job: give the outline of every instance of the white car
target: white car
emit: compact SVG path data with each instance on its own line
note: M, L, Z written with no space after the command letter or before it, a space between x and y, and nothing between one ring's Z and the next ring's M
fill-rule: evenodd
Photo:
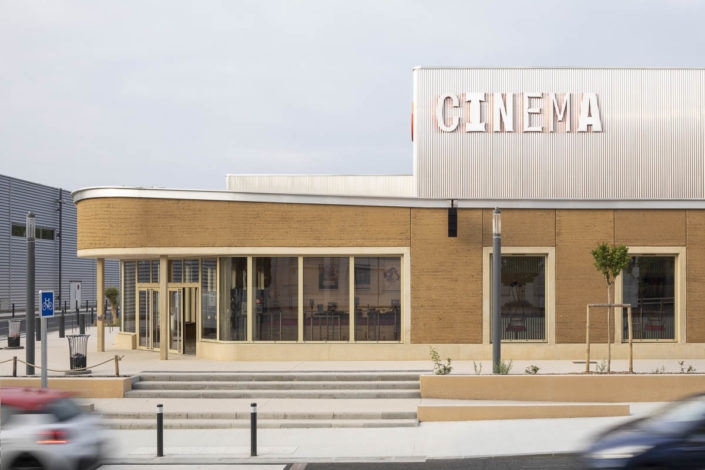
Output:
M99 463L107 443L107 434L101 425L99 416L83 410L67 393L49 389L25 388L2 388L0 392L0 466L1 470L20 469L74 470L95 468Z

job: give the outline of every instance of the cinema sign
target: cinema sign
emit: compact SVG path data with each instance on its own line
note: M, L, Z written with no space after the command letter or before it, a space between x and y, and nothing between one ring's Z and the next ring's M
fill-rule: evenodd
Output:
M523 133L538 132L571 132L576 126L571 126L571 122L577 123L577 132L603 132L602 122L597 93L543 93L537 92L503 93L466 92L459 95L447 93L439 97L436 106L436 119L439 129L444 132L455 132L463 122L465 132L490 132L487 120L491 122L492 132L515 132L515 126ZM575 116L571 115L572 107L575 111ZM461 108L461 102L468 103ZM516 101L521 106L514 106ZM515 125L518 117L519 122Z

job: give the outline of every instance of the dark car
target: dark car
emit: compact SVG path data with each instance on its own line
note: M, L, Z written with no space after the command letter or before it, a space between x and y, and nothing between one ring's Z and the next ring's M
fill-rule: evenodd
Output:
M613 428L598 436L580 458L587 468L603 469L667 468L672 469L705 469L705 394L699 394L669 404L647 417L634 420Z

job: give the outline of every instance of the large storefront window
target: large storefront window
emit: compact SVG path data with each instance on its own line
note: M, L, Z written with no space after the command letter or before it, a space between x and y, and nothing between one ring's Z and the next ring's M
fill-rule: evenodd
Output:
M127 261L123 263L123 316L122 331L136 333L136 325L135 314L136 310L135 303L135 273L136 265L134 261Z
M350 307L349 257L304 257L303 262L304 332L304 341L349 341Z
M519 255L502 256L501 291L500 300L502 325L501 330L502 340L523 340L544 341L546 336L546 307L545 256ZM492 286L490 282L490 300L492 297ZM492 264L492 258L490 254L490 268ZM490 279L492 279L492 274L490 269Z
M675 256L632 256L629 266L623 271L623 303L632 305L632 326L634 339L675 339ZM623 317L623 339L628 338L628 321L626 311Z
M226 341L245 341L247 337L247 257L234 257L232 258L220 258L220 339Z
M399 257L355 257L354 275L355 341L399 341L401 337L401 261Z
M216 271L217 267L217 259L202 259L201 290L201 339L209 339L213 340L217 339L217 288L216 283L217 275Z
M254 327L253 336L255 341L298 341L298 257L293 257L253 258L255 294L254 315Z

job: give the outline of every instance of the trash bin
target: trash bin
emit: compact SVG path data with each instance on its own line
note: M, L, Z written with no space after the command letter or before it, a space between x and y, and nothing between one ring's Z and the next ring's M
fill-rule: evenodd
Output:
M87 362L87 342L90 335L82 334L76 335L66 335L69 345L70 367L71 371L75 373L86 373L91 372L86 370Z
M8 338L8 348L15 349L20 349L20 340L21 320L13 319L8 321L9 325Z

